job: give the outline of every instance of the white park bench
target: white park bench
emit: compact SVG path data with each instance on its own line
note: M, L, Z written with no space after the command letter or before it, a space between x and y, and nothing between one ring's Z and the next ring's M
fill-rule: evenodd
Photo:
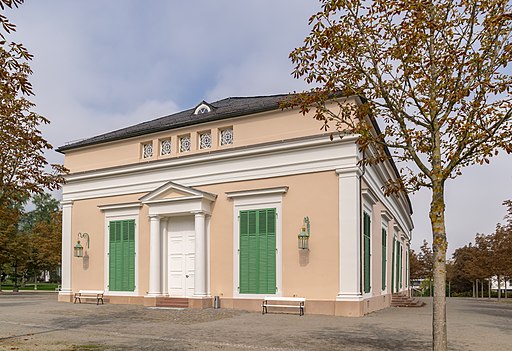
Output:
M262 314L268 313L268 307L283 308L289 308L298 309L300 316L304 315L305 298L295 297L279 297L269 296L264 298L262 305Z
M74 296L74 303L79 302L80 304L82 299L95 299L96 301L97 306L101 300L101 304L104 304L103 298L104 292L103 290L79 290L79 292L75 293Z

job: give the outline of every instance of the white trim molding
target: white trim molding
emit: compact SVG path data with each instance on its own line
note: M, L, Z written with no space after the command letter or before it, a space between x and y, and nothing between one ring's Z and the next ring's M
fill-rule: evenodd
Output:
M74 200L151 192L169 182L169 179L182 186L191 187L230 182L336 170L355 164L357 160L357 148L349 137L331 142L327 136L322 136L309 139L305 139L233 149L228 149L213 153L192 155L184 157L177 157L93 171L71 174L66 177L66 183L63 187L63 199L68 200Z
M72 276L73 243L72 236L72 219L73 201L61 201L62 211L62 243L61 252L62 256L61 260L62 264L61 279L61 290L59 291L59 295L68 295L72 294L71 280Z
M113 205L97 206L101 207L104 214L104 284L105 296L139 296L139 244L140 240L139 235L139 222L140 206L132 206L133 202L128 206L122 207L117 207ZM109 228L109 223L112 221L117 221L120 220L135 220L135 275L134 280L135 284L135 288L133 292L115 291L109 291L109 260L110 256L109 247L110 247L109 242L110 237Z
M252 196L259 196L275 194L283 194L287 192L289 188L288 186L284 186L282 187L278 187L261 189L245 190L240 191L226 192L227 197L230 198L236 198Z

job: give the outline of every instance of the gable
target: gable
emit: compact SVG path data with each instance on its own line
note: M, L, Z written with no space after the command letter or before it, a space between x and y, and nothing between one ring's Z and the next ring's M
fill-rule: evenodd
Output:
M163 185L143 196L140 200L143 203L148 203L159 202L167 200L180 200L195 199L204 198L208 200L213 201L216 199L216 195L198 190L194 188L181 185L171 181L169 181Z

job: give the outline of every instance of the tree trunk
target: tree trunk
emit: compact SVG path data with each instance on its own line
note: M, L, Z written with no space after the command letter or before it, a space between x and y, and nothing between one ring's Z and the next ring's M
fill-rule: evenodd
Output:
M476 292L475 285L475 281L473 281L472 284L473 291L472 293L472 297L475 298L475 290Z
M432 192L432 200L429 215L431 222L433 237L433 266L434 287L433 310L433 351L447 351L447 345L446 305L446 259L447 243L445 225L445 219L444 182L441 178L440 172L434 178ZM435 159L440 155L434 155Z
M37 273L35 273L34 276L34 290L37 290L38 289L37 285L38 281L37 277Z
M497 278L498 286L498 303L501 299L501 278L498 274Z
M483 300L484 296L484 280L482 280L481 285L481 297Z
M489 278L488 283L488 297L490 300L491 296L491 279L493 278Z

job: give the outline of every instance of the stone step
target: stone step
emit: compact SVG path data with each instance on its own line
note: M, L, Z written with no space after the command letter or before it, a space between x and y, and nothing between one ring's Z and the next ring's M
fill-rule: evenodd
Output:
M187 298L159 298L156 303L156 307L166 307L183 308L187 308L189 307L189 303Z
M425 302L419 301L414 301L410 302L393 302L391 303L391 307L422 307L426 305Z
M417 300L417 299L400 294L393 294L392 299L391 306L394 307L422 307L426 305L426 303L422 301Z

